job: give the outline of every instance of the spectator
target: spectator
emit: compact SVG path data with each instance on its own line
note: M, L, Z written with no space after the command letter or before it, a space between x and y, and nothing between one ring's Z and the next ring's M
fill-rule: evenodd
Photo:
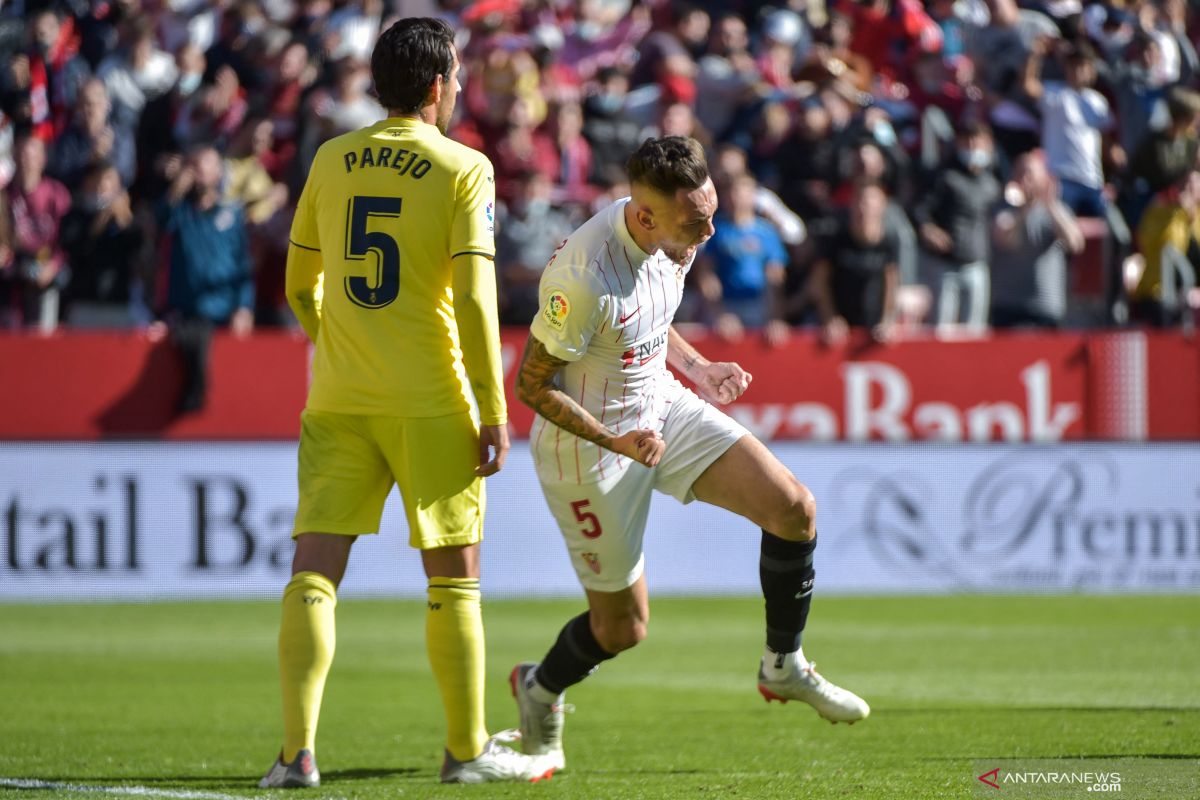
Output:
M510 324L527 325L539 309L538 286L543 270L558 246L572 231L571 219L551 205L551 183L544 174L528 170L515 180L515 193L512 201L501 206L496 233L496 260L498 277L502 288L501 307L501 321Z
M85 173L82 186L70 211L63 220L61 239L71 266L71 278L67 295L66 318L73 327L123 327L131 325L136 320L131 308L132 263L142 247L143 232L135 222L129 195L122 186L119 174L112 163L101 161L91 165Z
M839 139L832 127L831 115L818 98L810 98L803 103L787 145L781 151L778 164L780 196L789 207L803 218L811 221L828 215L833 211L831 197L837 176Z
M328 139L369 125L385 117L386 113L376 100L367 93L371 83L370 71L367 63L353 58L344 58L334 66L335 83L331 89L320 88L312 93L308 102L303 141L300 152L304 165L310 164L320 144Z
M695 75L696 62L706 51L711 21L708 12L698 6L679 4L672 9L675 21L673 28L651 31L639 45L639 57L632 70L630 79L632 87L661 82L664 76L676 75L690 78Z
M941 328L959 323L962 294L969 296L963 321L969 329L977 332L986 327L989 307L989 243L993 208L999 197L999 184L992 171L994 149L990 131L979 122L961 127L956 138L956 152L953 158L939 169L921 195L914 211L919 236L926 253L938 307L938 323Z
M560 168L559 156L552 139L535 126L530 105L521 95L512 99L507 121L507 129L498 141L487 150L495 167L496 194L499 199L508 202L515 197L517 177L529 171L538 172L549 179L558 175Z
M132 185L137 169L134 134L110 116L111 106L105 85L99 78L90 78L81 87L74 121L53 146L50 172L68 186L78 186L92 165L101 161L110 162L116 169L124 187Z
M214 82L190 95L174 121L173 132L176 142L184 149L207 143L222 149L226 147L245 119L248 108L248 104L236 73L230 66L223 66L215 71Z
M35 14L32 24L32 51L24 60L32 124L36 135L48 142L54 138L66 127L79 90L90 73L88 66L78 55L79 39L75 31L73 18L61 16L56 10L44 9Z
M27 325L37 325L42 332L52 332L58 323L61 289L66 285L70 275L60 237L60 226L71 205L70 193L61 183L45 175L46 151L44 143L36 135L24 134L16 141L16 173L12 182L7 188L7 198L13 221L13 261L16 307L20 320Z
M1173 186L1161 193L1146 211L1138 228L1138 242L1145 266L1136 286L1131 293L1130 318L1135 321L1157 326L1174 323L1178 317L1180 309L1167 307L1163 301L1163 247L1170 245L1193 265L1200 264L1200 172L1192 171Z
M228 325L235 335L246 336L253 328L253 280L242 208L221 200L222 160L215 148L199 146L189 154L159 208L159 225L167 247L165 307L172 337L185 364L185 381L178 408L182 412L200 410L206 401L208 353L213 326Z
M588 96L583 103L584 119L583 132L592 150L592 182L602 183L606 177L623 171L626 159L639 143L641 128L625 108L629 80L616 68L603 68L597 75L596 91Z
M1197 134L1197 125L1200 120L1200 93L1183 87L1174 87L1166 94L1170 123L1164 129L1152 132L1146 136L1131 158L1130 171L1135 178L1143 182L1142 191L1153 194L1176 185L1192 171L1200 167L1200 138Z
M832 227L819 243L817 260L814 265L809 286L821 323L823 341L834 345L845 339L851 326L869 329L876 340L887 341L892 338L896 291L899 281L899 243L889 231L885 221L888 199L882 185L865 178L856 183L848 210L837 216Z
M1042 144L1050 171L1060 181L1063 201L1076 215L1104 218L1107 214L1107 203L1103 195L1105 180L1101 161L1105 136L1113 129L1114 123L1107 100L1092 87L1096 77L1093 51L1085 45L1071 46L1064 55L1065 82L1043 81L1041 76L1046 44L1040 39L1031 52L1025 68L1024 85L1026 93L1038 103L1042 116ZM1124 160L1119 145L1114 145L1117 161Z
M699 62L696 80L696 114L700 123L718 141L723 140L735 119L757 97L760 85L764 85L756 63L749 50L749 37L745 21L735 14L727 14L720 17L713 27L709 51Z
M718 334L731 339L740 338L745 328L761 329L768 342L776 345L787 338L788 328L783 319L783 289L789 257L774 227L755 213L755 194L758 184L750 174L734 176L722 189L722 205L714 221L715 231L696 260L698 284L708 305Z
M114 118L125 128L135 128L146 104L170 90L175 85L179 71L174 58L156 47L153 25L146 17L139 17L128 22L123 31L126 41L122 50L104 59L97 68L97 75L103 82L112 101Z
M152 198L161 196L167 188L162 171L162 164L168 156L177 155L183 147L176 137L175 123L183 114L201 89L202 75L205 69L204 53L194 45L186 44L176 53L177 78L175 84L168 92L148 102L142 111L136 134L136 151L139 161L138 180L133 192L135 198Z
M556 200L569 203L586 203L597 193L588 183L592 170L592 150L583 134L583 113L579 103L566 100L555 108L552 119L555 144L560 157L559 173L555 181Z
M1067 257L1083 251L1084 239L1073 214L1058 198L1057 186L1046 168L1044 157L1038 150L1020 157L1014 166L1013 179L1005 191L1005 203L996 214L993 230L994 258L991 271L992 299L992 324L997 327L1028 326L1050 328L1061 327L1067 311L1068 279Z

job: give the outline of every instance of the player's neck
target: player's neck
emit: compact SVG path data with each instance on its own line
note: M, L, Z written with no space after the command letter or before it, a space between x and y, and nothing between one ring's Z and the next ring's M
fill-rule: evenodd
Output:
M420 121L432 125L436 124L436 107L433 105L428 105L415 112L410 112L406 113L395 109L387 109L388 118L395 118L410 119Z

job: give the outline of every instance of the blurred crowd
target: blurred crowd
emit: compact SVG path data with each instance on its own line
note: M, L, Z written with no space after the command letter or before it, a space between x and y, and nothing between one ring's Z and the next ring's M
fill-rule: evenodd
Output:
M123 327L169 322L181 341L205 341L214 325L245 333L260 325L290 325L282 281L292 210L315 150L324 140L386 116L372 95L369 56L378 32L400 16L442 15L458 30L463 91L450 135L488 154L497 170L497 270L503 322L526 325L537 310L537 279L558 243L597 209L626 193L624 158L644 137L686 133L706 145L720 199L715 235L698 256L681 316L733 339L752 331L779 342L796 326L817 327L832 342L861 326L883 341L917 327L976 332L995 327L1174 323L1189 314L1200 255L1200 64L1195 47L1200 18L1188 0L840 0L716 0L688 3L659 0L255 0L78 0L29 2L0 8L0 327Z

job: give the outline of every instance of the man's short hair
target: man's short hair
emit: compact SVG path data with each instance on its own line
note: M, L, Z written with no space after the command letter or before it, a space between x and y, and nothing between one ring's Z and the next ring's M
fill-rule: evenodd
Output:
M449 80L454 61L454 34L449 25L442 20L434 18L413 17L399 20L381 35L374 48L371 60L371 69L377 95L384 108L406 114L416 113L424 106L437 76Z
M644 185L665 196L673 197L679 189L693 190L700 188L709 179L709 171L702 146L694 138L679 136L669 136L656 139L652 138L645 140L629 158L626 165L630 183Z

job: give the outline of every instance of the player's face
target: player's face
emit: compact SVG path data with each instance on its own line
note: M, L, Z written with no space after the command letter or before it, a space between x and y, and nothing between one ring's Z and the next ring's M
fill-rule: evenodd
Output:
M455 52L454 59L449 78L443 82L441 98L437 106L436 125L443 134L447 132L455 109L457 98L460 88L458 77L460 65L457 54Z
M682 189L677 192L673 202L669 203L656 216L656 223L660 228L660 247L674 261L681 263L691 258L698 247L709 239L715 231L713 220L718 205L716 189L709 178L701 187L690 191Z

